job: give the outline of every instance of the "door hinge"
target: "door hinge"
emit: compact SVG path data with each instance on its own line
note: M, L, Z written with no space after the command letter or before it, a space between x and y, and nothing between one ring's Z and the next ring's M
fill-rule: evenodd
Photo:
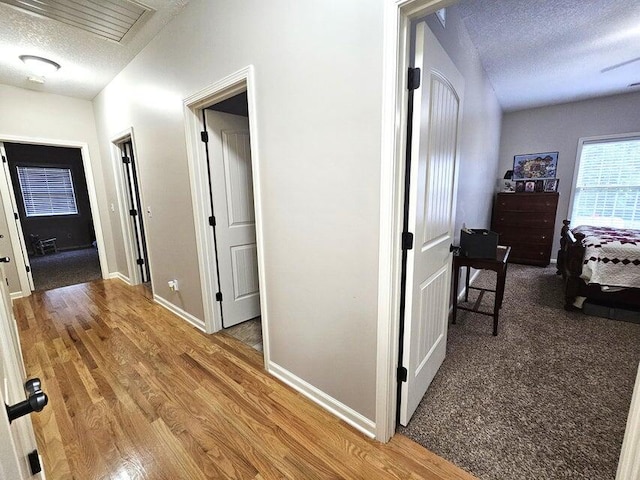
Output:
M136 216L137 214L137 210L133 209L132 208L129 212L130 216Z
M216 225L216 221L215 216L210 216L209 219L209 225L213 227L217 226Z
M400 366L397 370L397 376L398 382L405 382L407 381L408 373L407 369L404 367Z
M136 263L139 265L143 265L145 264L145 260L141 258L140 258L136 260Z
M25 264L25 268L27 273L31 272L30 266L26 265Z
M32 451L34 452L29 453L27 457L29 463L31 474L34 475L41 472L42 470L38 452L37 450Z
M2 161L3 163L7 163L6 157L4 156L2 156Z
M125 156L124 157L123 155L122 160L124 164L129 164L130 162L130 158Z
M207 143L209 140L208 132L206 131L202 131L201 134L201 141L205 143Z
M420 68L409 68L408 73L408 84L407 86L408 90L415 90L420 87L421 79L421 73Z
M409 250L413 249L414 236L412 233L408 232L403 232L402 237L402 249L405 250Z
M17 219L18 221L19 217L18 213L15 213L14 211L14 217L16 221Z
M223 297L222 292L217 292L215 296L217 302L218 300L219 302L223 301Z

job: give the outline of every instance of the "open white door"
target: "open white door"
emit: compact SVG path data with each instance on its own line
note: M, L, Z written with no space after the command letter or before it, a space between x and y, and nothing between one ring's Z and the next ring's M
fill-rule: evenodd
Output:
M16 419L10 424L5 405L14 405L25 400L26 395L24 390L25 374L17 328L11 308L4 270L0 263L0 288L3 292L0 296L0 379L2 383L0 390L0 417L0 480L17 480L37 478L44 478L43 472L33 476L29 459L30 453L34 457L32 461L39 464L40 460L36 451L37 447L31 421L28 414Z
M414 92L409 201L409 214L408 231L415 234L413 248L407 252L406 285L403 349L403 365L407 370L407 378L401 388L400 422L406 426L445 357L449 306L451 295L451 261L450 246L453 242L460 127L464 80L425 22L416 25L415 66L421 69L420 87Z
M23 231L20 219L18 215L18 210L15 193L12 182L4 144L0 142L0 153L2 157L2 164L4 181L0 181L0 191L7 219L10 236L14 245L14 250L16 257L21 256L15 260L23 292L23 296L27 296L35 289L26 245ZM15 248L16 238L19 245L19 250ZM27 292L25 283L29 285Z
M250 142L248 118L210 110L205 110L207 129L209 136L208 148L211 174L211 188L215 221L215 241L217 252L219 284L222 296L221 307L224 328L227 328L260 315L260 306L257 253Z

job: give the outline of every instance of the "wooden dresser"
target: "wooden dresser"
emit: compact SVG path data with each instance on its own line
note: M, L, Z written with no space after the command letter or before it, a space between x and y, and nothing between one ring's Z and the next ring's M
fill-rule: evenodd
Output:
M499 234L499 244L512 247L509 262L542 266L547 266L550 262L554 232L555 221L559 195L556 191L548 193L497 193L494 204L491 229Z

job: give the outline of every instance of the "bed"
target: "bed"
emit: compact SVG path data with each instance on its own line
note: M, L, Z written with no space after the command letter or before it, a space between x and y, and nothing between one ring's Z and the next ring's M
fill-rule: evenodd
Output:
M565 283L565 309L570 310L580 309L585 300L611 307L640 310L640 230L620 229L608 227L579 226L572 229L569 221L564 219L557 262L557 273L563 276Z

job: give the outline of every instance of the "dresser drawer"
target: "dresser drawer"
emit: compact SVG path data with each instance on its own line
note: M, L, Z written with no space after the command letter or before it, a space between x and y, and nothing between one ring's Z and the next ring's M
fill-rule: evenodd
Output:
M510 229L499 229L493 230L499 234L499 243L502 245L514 246L521 245L529 245L533 246L546 245L553 241L553 228L541 229L532 228L526 229Z
M528 264L542 266L547 266L550 262L550 246L536 245L538 246L530 245L511 245L512 249L509 258L509 263Z
M535 213L527 213L511 211L494 212L492 228L495 232L498 228L510 226L509 227L553 228L555 224L555 211Z
M499 212L513 211L522 213L529 212L555 212L558 200L558 193L552 193L547 194L541 193L528 193L523 194L513 193L511 194L498 194L496 198L496 203L494 209Z

